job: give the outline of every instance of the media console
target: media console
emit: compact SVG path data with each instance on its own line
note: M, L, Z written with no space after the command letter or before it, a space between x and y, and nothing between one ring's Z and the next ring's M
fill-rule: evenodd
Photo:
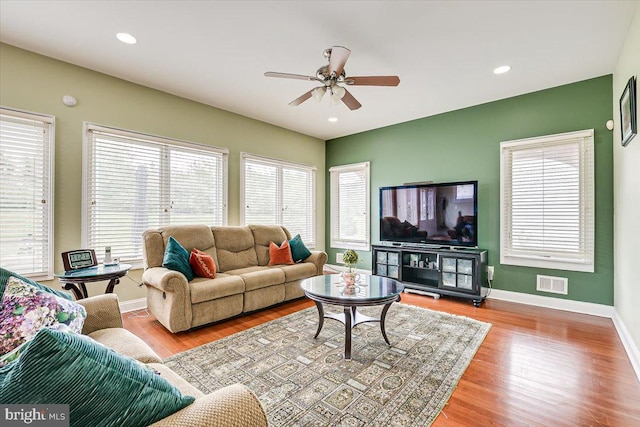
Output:
M454 296L473 300L474 305L478 308L487 295L489 289L482 285L487 284L487 250L471 248L428 247L406 244L400 245L372 245L373 255L373 275L388 277L401 281L405 286L405 291L415 290L429 294Z

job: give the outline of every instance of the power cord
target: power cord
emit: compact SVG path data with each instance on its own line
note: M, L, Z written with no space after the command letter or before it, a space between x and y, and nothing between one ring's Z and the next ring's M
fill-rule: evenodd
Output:
M489 287L488 285L489 290L486 296L484 297L487 298L488 298L491 293L492 287L492 280L488 279L487 280L488 283Z

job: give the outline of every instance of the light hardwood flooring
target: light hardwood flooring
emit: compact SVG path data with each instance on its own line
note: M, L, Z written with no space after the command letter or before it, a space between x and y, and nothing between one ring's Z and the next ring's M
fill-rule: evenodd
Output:
M402 303L464 316L491 323L492 327L444 409L433 425L437 426L640 426L640 383L634 372L613 324L609 319L488 299L480 309L463 300L443 297L438 300L425 296L410 294L402 294ZM125 327L143 339L163 358L221 338L314 305L312 301L303 298L261 311L188 332L171 334L152 317L133 317L130 312L123 315Z

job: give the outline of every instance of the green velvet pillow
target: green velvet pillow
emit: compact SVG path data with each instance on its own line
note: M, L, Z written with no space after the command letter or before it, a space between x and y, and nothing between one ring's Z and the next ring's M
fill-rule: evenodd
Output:
M299 234L298 234L288 242L291 249L292 257L294 262L297 263L302 261L311 255L310 251L304 244Z
M70 426L147 426L191 404L196 398L189 396L184 396L171 384L152 370L128 357L121 355L85 336L65 333L44 328L25 347L20 358L0 369L0 404L68 404L70 409Z
M66 299L69 300L74 300L71 294L66 292L53 289L22 276L10 271L0 267L0 297L4 293L5 289L8 279L12 276L17 278L38 288L39 289Z
M189 263L190 254L177 240L170 236L165 251L162 266L169 269L183 273L189 282L194 278L194 276L192 269Z

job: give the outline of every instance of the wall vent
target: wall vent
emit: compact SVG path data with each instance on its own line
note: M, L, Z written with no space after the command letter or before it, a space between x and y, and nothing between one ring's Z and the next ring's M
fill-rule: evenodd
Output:
M536 289L539 291L567 295L568 293L568 278L551 276L537 275L537 285Z

